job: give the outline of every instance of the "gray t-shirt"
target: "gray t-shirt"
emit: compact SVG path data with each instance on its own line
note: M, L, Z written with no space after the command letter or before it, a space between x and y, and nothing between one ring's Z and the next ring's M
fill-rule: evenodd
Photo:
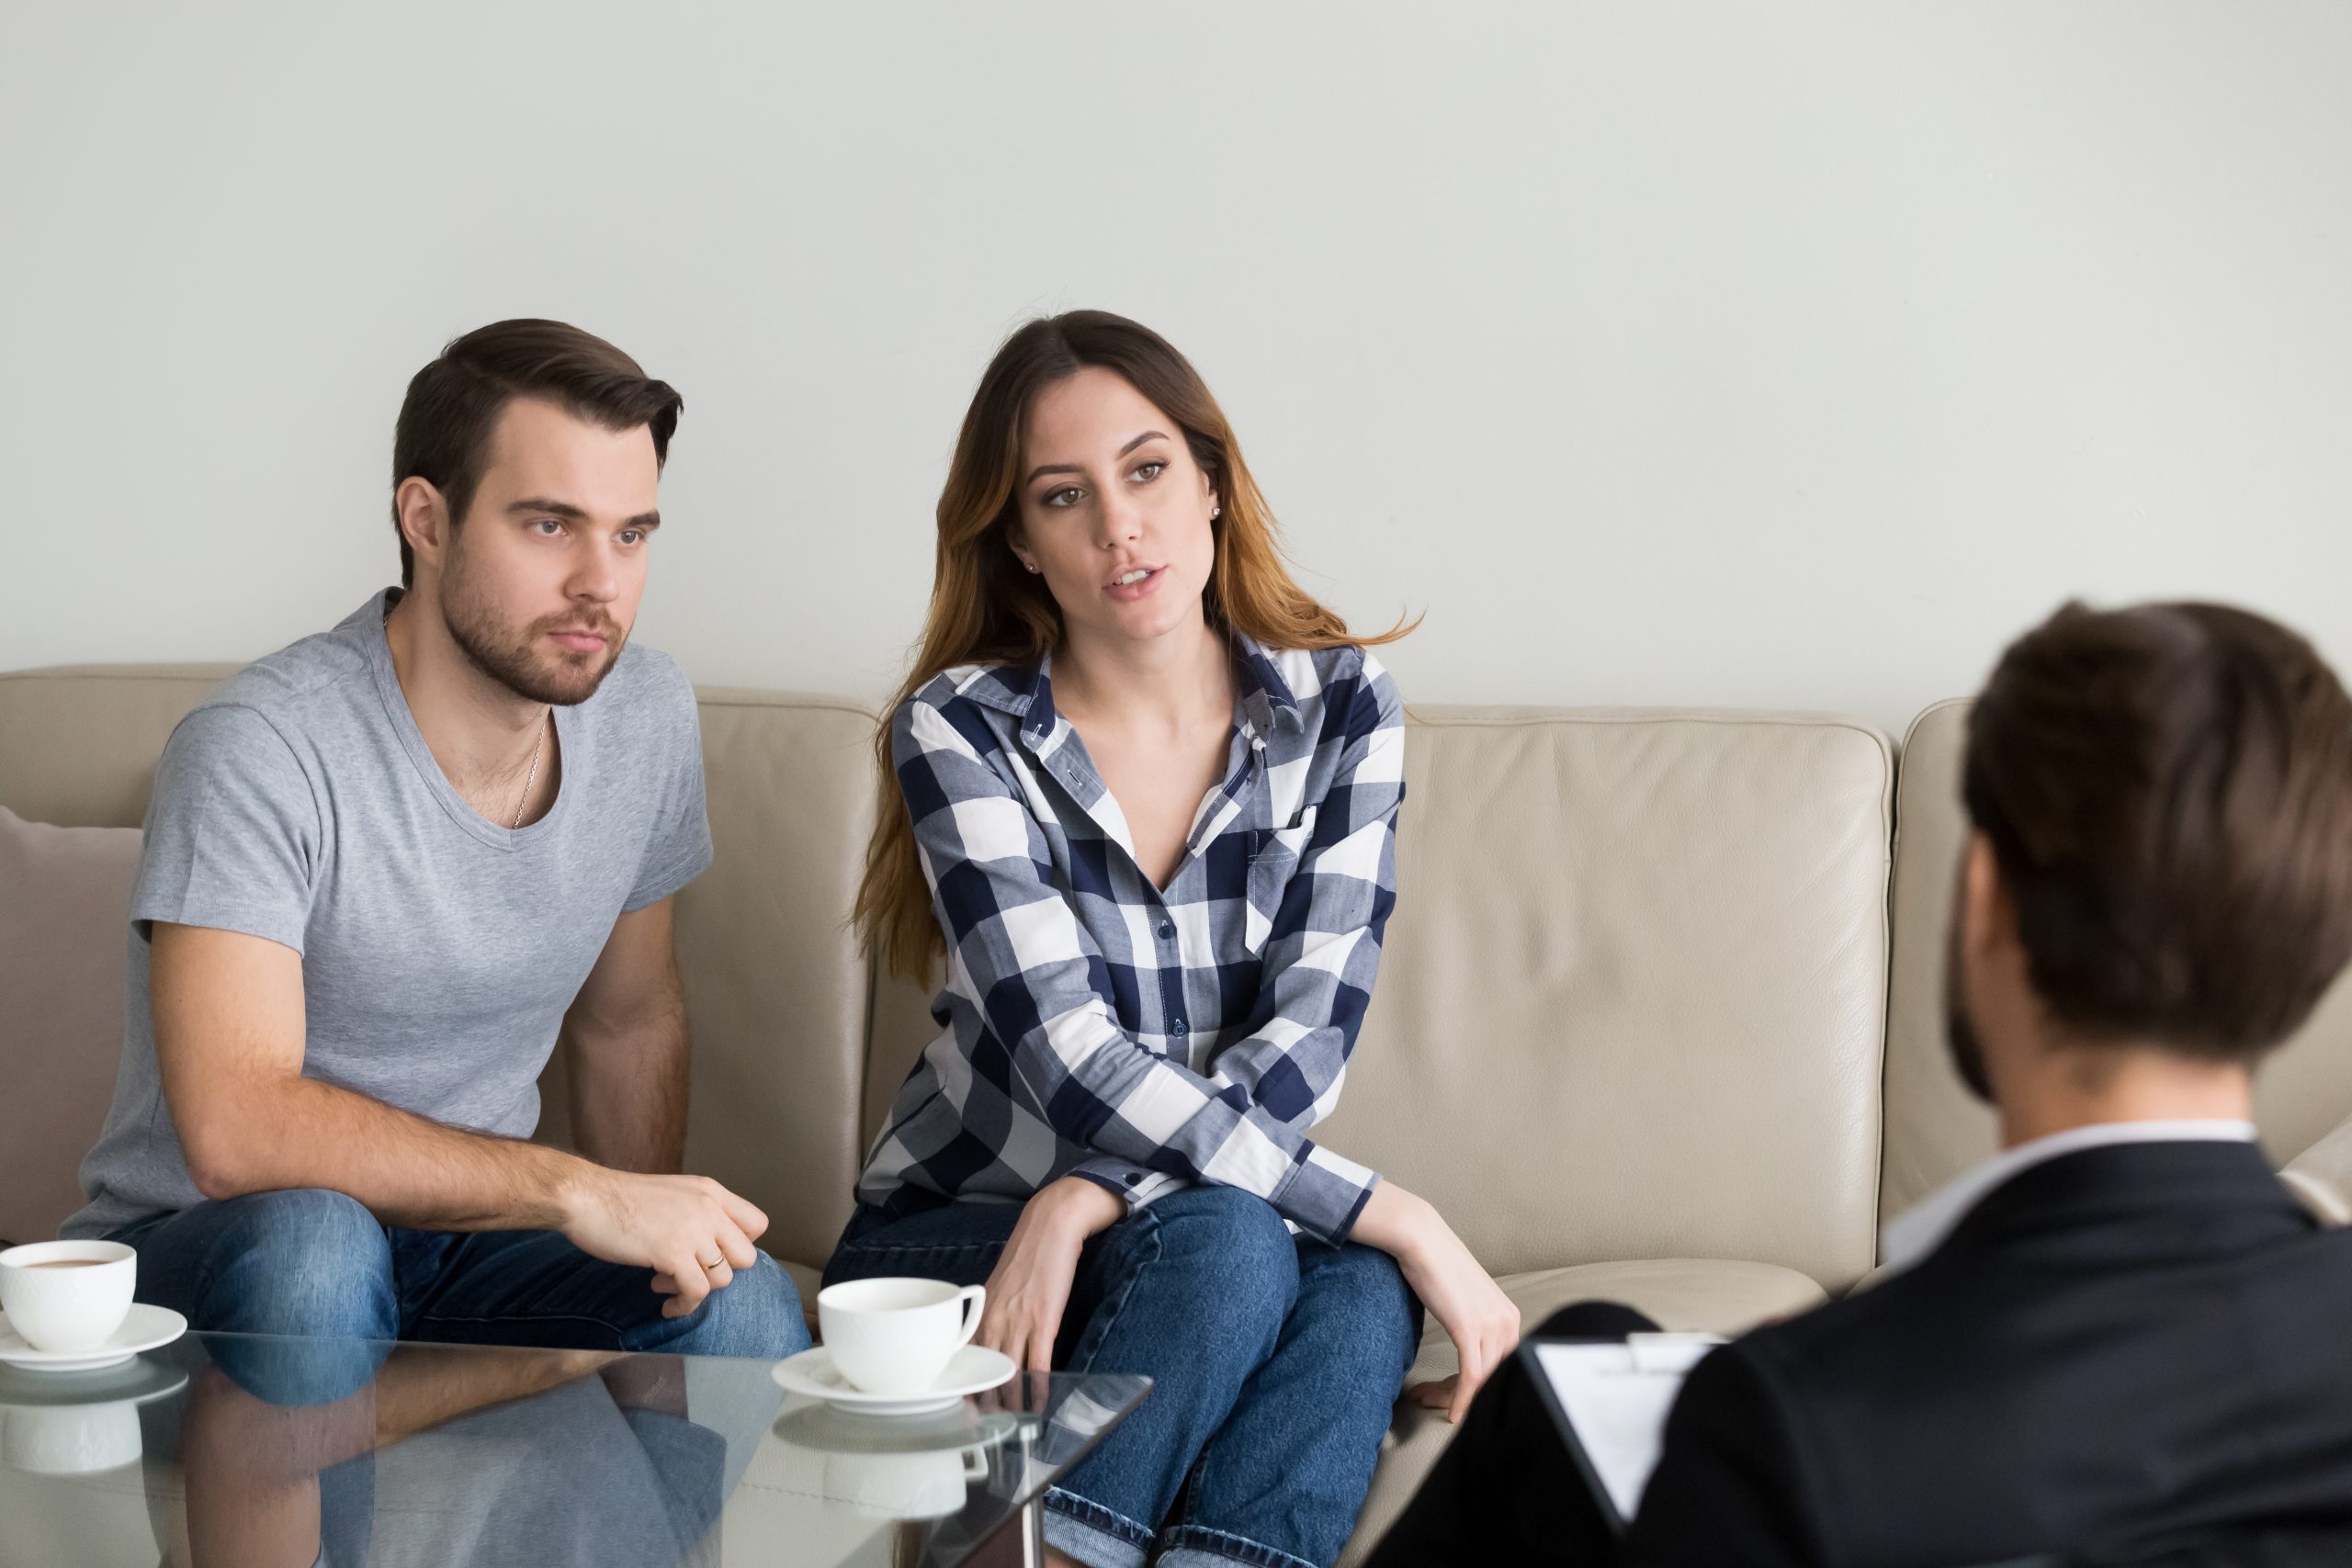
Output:
M632 645L588 702L554 710L561 768L558 798L543 818L516 831L484 819L449 784L417 728L397 681L383 626L389 590L327 633L300 640L234 674L175 728L159 765L132 900L126 1037L111 1107L98 1142L80 1168L88 1204L63 1227L66 1236L93 1236L200 1201L162 1093L147 988L152 920L250 932L300 953L306 1008L304 1074L447 1124L517 1138L532 1134L540 1114L537 1084L563 1018L622 913L660 901L695 878L711 861L695 697L688 681L667 656Z

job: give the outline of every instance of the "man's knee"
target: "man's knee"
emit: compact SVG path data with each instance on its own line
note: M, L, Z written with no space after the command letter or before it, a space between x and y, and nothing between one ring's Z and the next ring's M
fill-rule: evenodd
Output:
M184 1311L198 1329L254 1337L216 1339L209 1348L215 1363L246 1391L275 1405L322 1404L345 1397L368 1382L399 1325L389 1239L366 1208L344 1194L318 1190L288 1190L199 1204L141 1238L141 1297Z
M737 1273L726 1287L713 1292L685 1322L690 1326L675 1339L656 1348L673 1353L779 1359L807 1348L811 1342L797 1289L790 1276L763 1251L754 1268Z
M383 1227L365 1207L345 1194L322 1190L288 1190L222 1201L211 1237L206 1283L198 1308L198 1326L218 1331L319 1337L392 1339L399 1330L390 1245Z

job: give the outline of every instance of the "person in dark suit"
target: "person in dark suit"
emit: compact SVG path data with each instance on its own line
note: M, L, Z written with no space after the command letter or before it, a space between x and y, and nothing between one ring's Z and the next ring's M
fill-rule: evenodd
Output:
M1956 1565L2078 1552L2231 1527L2352 1521L2352 1233L2324 1230L2272 1176L2250 1123L2253 1066L2303 1021L2352 953L2352 700L2307 641L2257 615L2210 604L2164 603L2101 613L2071 604L2007 649L1970 716L1963 789L1973 828L1958 879L1948 981L1951 1052L1965 1081L1999 1111L2004 1152L1888 1227L1885 1269L1871 1288L1719 1348L1692 1371L1668 1421L1661 1461L1622 1541L1606 1529L1518 1361L1481 1391L1454 1443L1370 1559L1372 1568L1469 1562L1738 1565ZM1538 1331L1595 1338L1650 1325L1625 1308L1586 1303Z

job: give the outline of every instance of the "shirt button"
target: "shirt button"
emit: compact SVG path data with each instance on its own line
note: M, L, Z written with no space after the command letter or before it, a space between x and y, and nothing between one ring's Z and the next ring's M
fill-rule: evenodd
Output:
M1139 1177L1134 1174L1128 1174L1124 1179L1125 1185L1132 1187L1139 1184Z
M1169 1031L1171 1035L1182 1036L1187 1033L1187 1025L1185 1020L1180 1017L1170 1021Z
M1163 940L1173 940L1176 934L1176 929L1172 921L1163 920L1158 928L1158 935Z

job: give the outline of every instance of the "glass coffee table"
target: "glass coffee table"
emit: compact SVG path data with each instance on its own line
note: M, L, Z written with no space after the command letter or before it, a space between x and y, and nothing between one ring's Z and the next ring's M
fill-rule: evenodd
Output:
M120 1368L74 1374L33 1374L0 1366L0 1566L286 1568L366 1563L579 1568L807 1564L813 1568L1027 1568L1043 1562L1038 1506L1046 1492L1146 1397L1147 1378L1030 1374L933 1416L859 1416L783 1392L763 1360L193 1334Z

